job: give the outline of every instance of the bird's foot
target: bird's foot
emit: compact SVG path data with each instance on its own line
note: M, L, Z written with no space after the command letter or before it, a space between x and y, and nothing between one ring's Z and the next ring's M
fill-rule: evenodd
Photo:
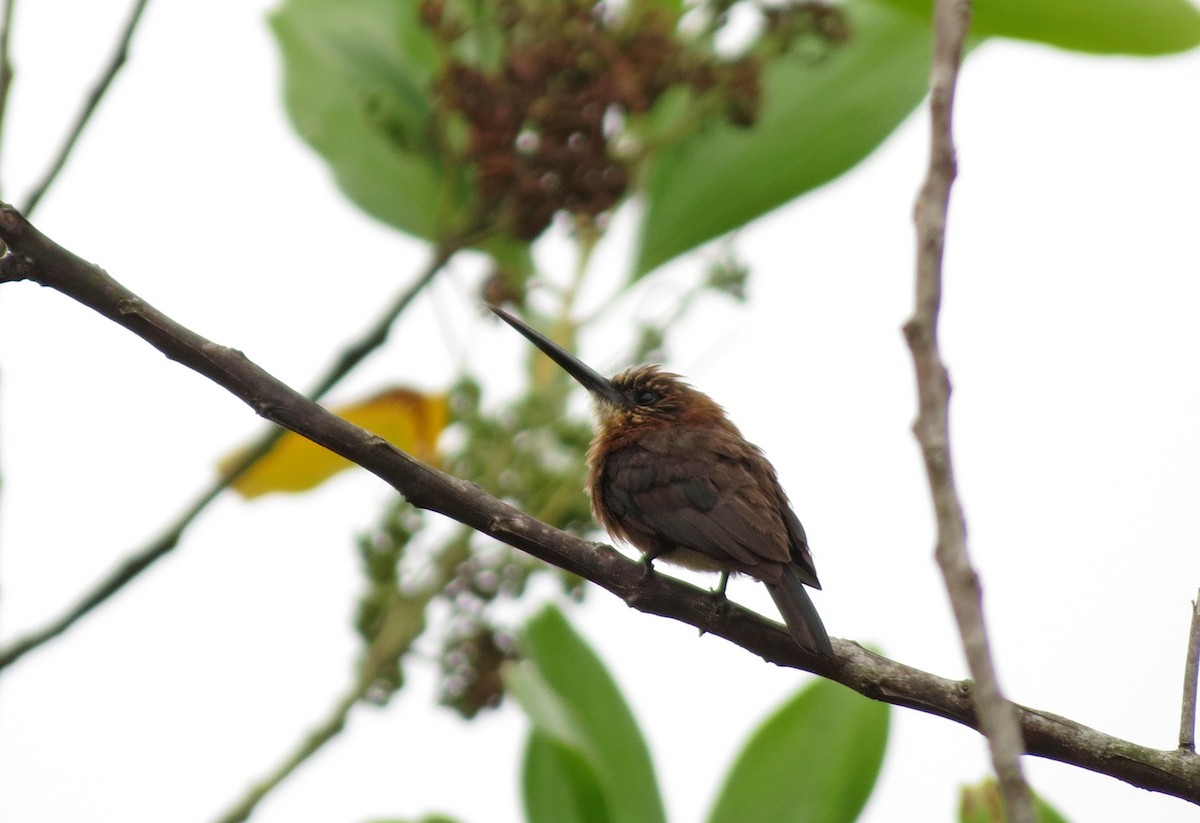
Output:
M722 572L720 580L717 587L709 593L714 603L717 617L724 618L729 602L726 593L729 577L729 572Z
M726 600L726 591L730 575L729 571L722 571L717 588L713 590L712 594L716 597L722 600Z

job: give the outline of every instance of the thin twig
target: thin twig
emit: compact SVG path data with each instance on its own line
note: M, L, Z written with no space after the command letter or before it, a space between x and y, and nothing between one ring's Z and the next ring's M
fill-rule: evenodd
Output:
M3 138L5 117L9 94L14 75L14 70L11 60L10 49L12 20L16 0L4 0L2 16L0 20L0 144Z
M922 450L937 519L937 556L959 630L968 666L975 685L974 697L981 729L986 736L1009 823L1033 823L1035 816L1031 794L1024 778L1020 758L1025 751L1018 712L1001 691L983 616L981 584L967 551L965 519L956 486L949 442L949 377L938 347L938 320L941 298L943 255L950 191L957 170L952 125L954 95L970 18L970 0L936 0L934 14L934 39L930 86L931 140L928 171L914 210L917 235L916 292L914 315L903 328L915 363L920 412L913 428Z
M1196 727L1198 674L1200 674L1200 591L1196 600L1192 602L1192 612L1186 658L1179 736L1179 749L1195 752L1195 737Z
M377 683L409 651L420 634L424 621L413 617L423 614L431 601L442 591L459 566L467 557L469 549L465 543L455 543L442 552L429 566L435 572L425 579L418 590L404 594L394 593L383 625L366 652L353 685L333 706L323 719L315 726L269 775L254 784L225 812L217 818L217 823L241 823L249 818L258 805L300 766L340 733L354 707L373 694Z
M218 823L241 823L249 818L266 796L280 785L300 766L340 733L343 729L351 711L370 692L371 682L360 677L355 683L334 705L323 720L310 730L296 747L272 773L250 787L243 797L217 818Z
M209 504L267 453L284 433L283 429L271 427L247 451L237 464L213 482L151 542L125 559L64 613L43 626L17 639L0 651L0 671L34 650L62 634L177 546L184 532ZM344 349L307 395L313 401L319 400L373 351L383 345L394 322L446 264L461 246L456 239L437 249L425 268L362 336Z
M114 79L127 60L132 39L148 0L135 0L131 13L118 39L116 48L105 68L86 98L83 105L56 156L40 181L27 198L22 211L27 215L31 215L65 165L66 161Z
M312 397L319 398L323 396L364 360L367 356L385 343L396 320L463 246L465 241L457 237L436 248L434 254L424 269L364 334L342 351L324 375L319 379L310 392Z
M7 205L0 204L0 239L10 250L0 260L0 282L28 279L57 290L138 335L166 355L222 386L264 417L336 452L385 480L419 508L437 512L565 570L592 581L641 611L674 619L730 641L771 663L813 672L839 682L871 698L933 714L980 730L982 705L971 682L949 680L885 658L847 640L834 639L835 659L820 657L799 649L784 627L727 601L716 603L709 592L660 574L646 576L643 564L626 558L607 546L586 541L531 518L473 485L420 463L381 438L355 426L289 388L235 350L210 342L150 306L100 269L52 242ZM1155 750L1099 732L1062 716L1018 706L1014 708L1030 753L1120 779L1137 787L1169 794L1200 805L1200 758L1190 752Z

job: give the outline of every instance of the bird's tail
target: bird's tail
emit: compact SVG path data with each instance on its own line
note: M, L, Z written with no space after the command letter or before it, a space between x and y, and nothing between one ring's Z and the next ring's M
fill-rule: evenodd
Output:
M831 643L821 620L802 582L790 566L785 566L783 575L779 583L767 584L768 590L782 615L791 635L802 648L830 658L835 656Z

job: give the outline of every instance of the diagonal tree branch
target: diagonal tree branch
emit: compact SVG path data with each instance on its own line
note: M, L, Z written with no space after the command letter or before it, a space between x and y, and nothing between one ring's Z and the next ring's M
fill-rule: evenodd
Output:
M297 432L355 462L385 480L417 507L437 512L593 582L640 610L680 621L726 639L769 662L821 674L874 699L944 717L977 730L980 726L973 686L969 681L952 681L877 655L848 640L834 639L834 660L803 652L782 626L731 603L717 603L707 591L660 574L644 575L644 566L601 544L591 543L537 521L470 484L424 465L377 436L356 427L287 387L235 350L213 343L171 320L92 265L53 243L10 207L0 205L0 238L10 249L0 260L0 282L27 279L58 290L127 328L167 355L224 387L269 420ZM1152 749L1108 735L1057 715L1016 705L1015 711L1030 754L1046 757L1200 804L1200 757L1189 751Z
M271 426L246 452L237 464L213 482L152 541L126 558L64 612L44 625L0 648L0 671L68 630L76 623L110 598L152 565L175 549L186 531L200 514L224 491L268 453L284 433L283 429ZM314 402L323 397L370 354L384 344L395 321L443 268L462 246L463 241L454 239L438 247L425 268L358 340L354 341L341 352L306 396Z
M916 302L914 314L904 328L916 371L919 413L913 429L922 450L938 525L936 556L948 592L970 672L977 687L974 696L980 727L987 740L1008 820L1012 823L1035 823L1032 795L1024 778L1020 758L1025 749L1017 710L1002 693L992 655L983 613L981 585L967 550L965 520L956 485L949 442L949 377L938 347L938 322L941 300L943 254L951 186L957 170L952 131L952 115L957 78L970 19L970 0L936 0L934 14L934 39L930 86L931 141L927 175L916 202L915 219L917 233Z

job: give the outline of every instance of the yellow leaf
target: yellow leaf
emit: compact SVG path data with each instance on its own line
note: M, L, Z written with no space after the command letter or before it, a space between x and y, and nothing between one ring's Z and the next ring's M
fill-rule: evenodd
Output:
M448 419L448 400L445 394L422 394L405 388L394 388L377 394L363 401L330 410L342 418L386 439L400 449L425 462L437 463L436 442ZM273 492L303 492L316 487L337 473L354 465L343 457L292 432L286 432L270 451L231 485L245 499L251 499ZM244 457L248 447L241 447L218 460L218 471L227 475Z

